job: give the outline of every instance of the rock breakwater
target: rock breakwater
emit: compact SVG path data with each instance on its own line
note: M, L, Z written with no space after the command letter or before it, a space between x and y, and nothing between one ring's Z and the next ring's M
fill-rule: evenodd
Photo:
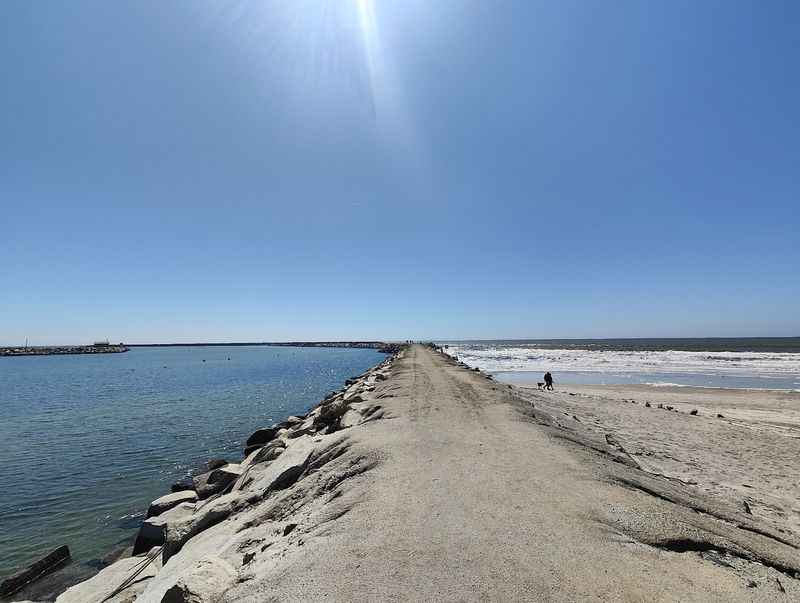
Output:
M737 506L720 503L685 485L644 471L614 434L597 432L582 412L561 410L550 392L523 396L516 388L497 382L481 371L469 370L432 346L413 345L331 394L309 413L255 431L246 445L245 458L236 464L214 461L207 466L207 475L231 465L229 472L197 481L225 484L215 493L200 493L194 481L177 490L195 493L182 502L162 497L154 502L145 553L110 566L96 577L61 594L59 603L131 602L143 603L250 603L256 601L364 601L591 600L772 601L800 600L800 542L787 529L771 527Z
M7 356L35 356L58 355L83 354L94 354L121 353L129 351L128 347L121 344L119 345L96 345L74 346L52 346L30 347L0 347L0 357Z
M347 428L383 418L384 410L380 403L378 387L391 374L395 361L404 354L398 345L393 356L363 374L348 380L344 389L331 393L318 405L304 416L288 418L283 422L258 429L247 439L242 462L233 463L217 460L209 464L209 470L173 487L174 491L152 502L136 539L133 557L119 560L91 579L71 587L57 598L57 603L100 603L216 601L226 591L247 578L258 564L258 558L270 558L286 547L302 546L302 538L292 535L303 517L316 516L316 524L330 521L331 501L342 495L339 484L370 469L379 459L350 454Z

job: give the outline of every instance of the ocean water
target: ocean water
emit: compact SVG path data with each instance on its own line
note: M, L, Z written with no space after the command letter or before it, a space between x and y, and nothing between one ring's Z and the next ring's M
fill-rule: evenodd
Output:
M137 348L122 354L0 358L0 481L4 490L0 500L0 578L61 544L68 544L76 564L93 564L113 547L131 542L150 501L168 492L171 484L216 457L240 461L244 440L257 428L307 410L345 380L380 362L386 355L367 349L294 348L258 346Z
M448 347L447 351L469 365L497 374L501 380L518 383L540 382L542 373L550 370L557 382L579 384L641 384L800 390L800 338L713 338L709 339L625 339L603 340L539 340L444 342Z

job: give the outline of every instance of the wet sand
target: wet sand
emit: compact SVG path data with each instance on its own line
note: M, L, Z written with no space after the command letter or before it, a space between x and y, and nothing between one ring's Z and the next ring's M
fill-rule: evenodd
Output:
M786 533L800 535L800 392L773 390L751 390L639 385L560 385L554 393L523 388L544 407L563 414L574 415L588 428L597 432L612 434L646 471L679 480L710 495L731 501Z

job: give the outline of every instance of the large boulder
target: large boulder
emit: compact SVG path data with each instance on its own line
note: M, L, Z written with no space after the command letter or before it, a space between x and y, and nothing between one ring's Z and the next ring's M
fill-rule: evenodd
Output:
M287 435L289 439L292 439L311 434L316 431L315 422L315 416L311 416L303 422L294 426Z
M244 457L248 457L253 453L263 447L263 445L259 444L255 444L257 445L253 445L247 446L245 447L243 453Z
M189 490L194 491L195 488L193 480L191 477L185 477L179 481L172 484L171 489L172 493L185 491Z
M266 444L276 437L280 426L274 425L272 426L259 429L252 434L246 441L246 446L248 447L257 445L262 446Z
M193 481L198 496L201 500L207 498L224 490L229 484L237 479L242 474L242 467L238 464L229 464L203 474L196 476Z
M296 439L272 462L253 465L249 468L247 475L239 479L234 489L236 490L245 489L259 496L264 496L272 491L286 488L292 485L302 474L309 460L315 449L316 445L310 436L303 436Z
M361 394L360 394L362 387L362 383L356 383L345 390L343 397L344 400L350 402L358 402L362 400Z
M277 441L270 444L259 449L257 453L250 458L250 464L253 465L274 460L283 453L286 448L285 444L281 441Z
M219 458L214 458L207 461L206 466L207 471L211 471L217 468L222 467L228 464L227 460Z
M147 518L153 517L159 515L183 502L195 503L198 499L197 493L191 490L185 490L163 496L150 503L147 514Z
M165 525L163 558L164 564L174 555L180 551L186 542L198 534L228 518L231 514L235 512L247 501L248 497L244 492L231 492L201 505L194 514L179 517Z
M133 555L136 555L149 550L153 547L162 545L165 541L165 531L168 524L182 520L194 513L195 509L195 504L186 502L181 503L169 510L157 516L146 519L141 526L134 545Z
M362 421L363 417L361 413L357 410L350 408L343 415L340 419L339 424L342 429L351 427L357 425Z
M200 560L188 571L180 576L174 585L167 589L160 603L209 603L221 600L222 596L236 583L237 572L229 563L220 557L210 556Z
M350 407L351 401L354 402L361 397L354 397L349 400L336 400L319 407L319 413L314 417L315 429L320 430L327 427L327 433L331 433L341 428L340 421Z
M286 446L286 442L282 440L275 440L267 445L262 447L258 447L251 451L240 464L242 472L240 478L246 475L252 465L273 460L282 453ZM233 490L238 489L234 486Z

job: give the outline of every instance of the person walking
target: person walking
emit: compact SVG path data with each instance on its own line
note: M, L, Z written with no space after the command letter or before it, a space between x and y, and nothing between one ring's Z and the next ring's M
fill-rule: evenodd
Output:
M545 388L547 390L553 390L553 378L550 372L549 371L544 374Z

